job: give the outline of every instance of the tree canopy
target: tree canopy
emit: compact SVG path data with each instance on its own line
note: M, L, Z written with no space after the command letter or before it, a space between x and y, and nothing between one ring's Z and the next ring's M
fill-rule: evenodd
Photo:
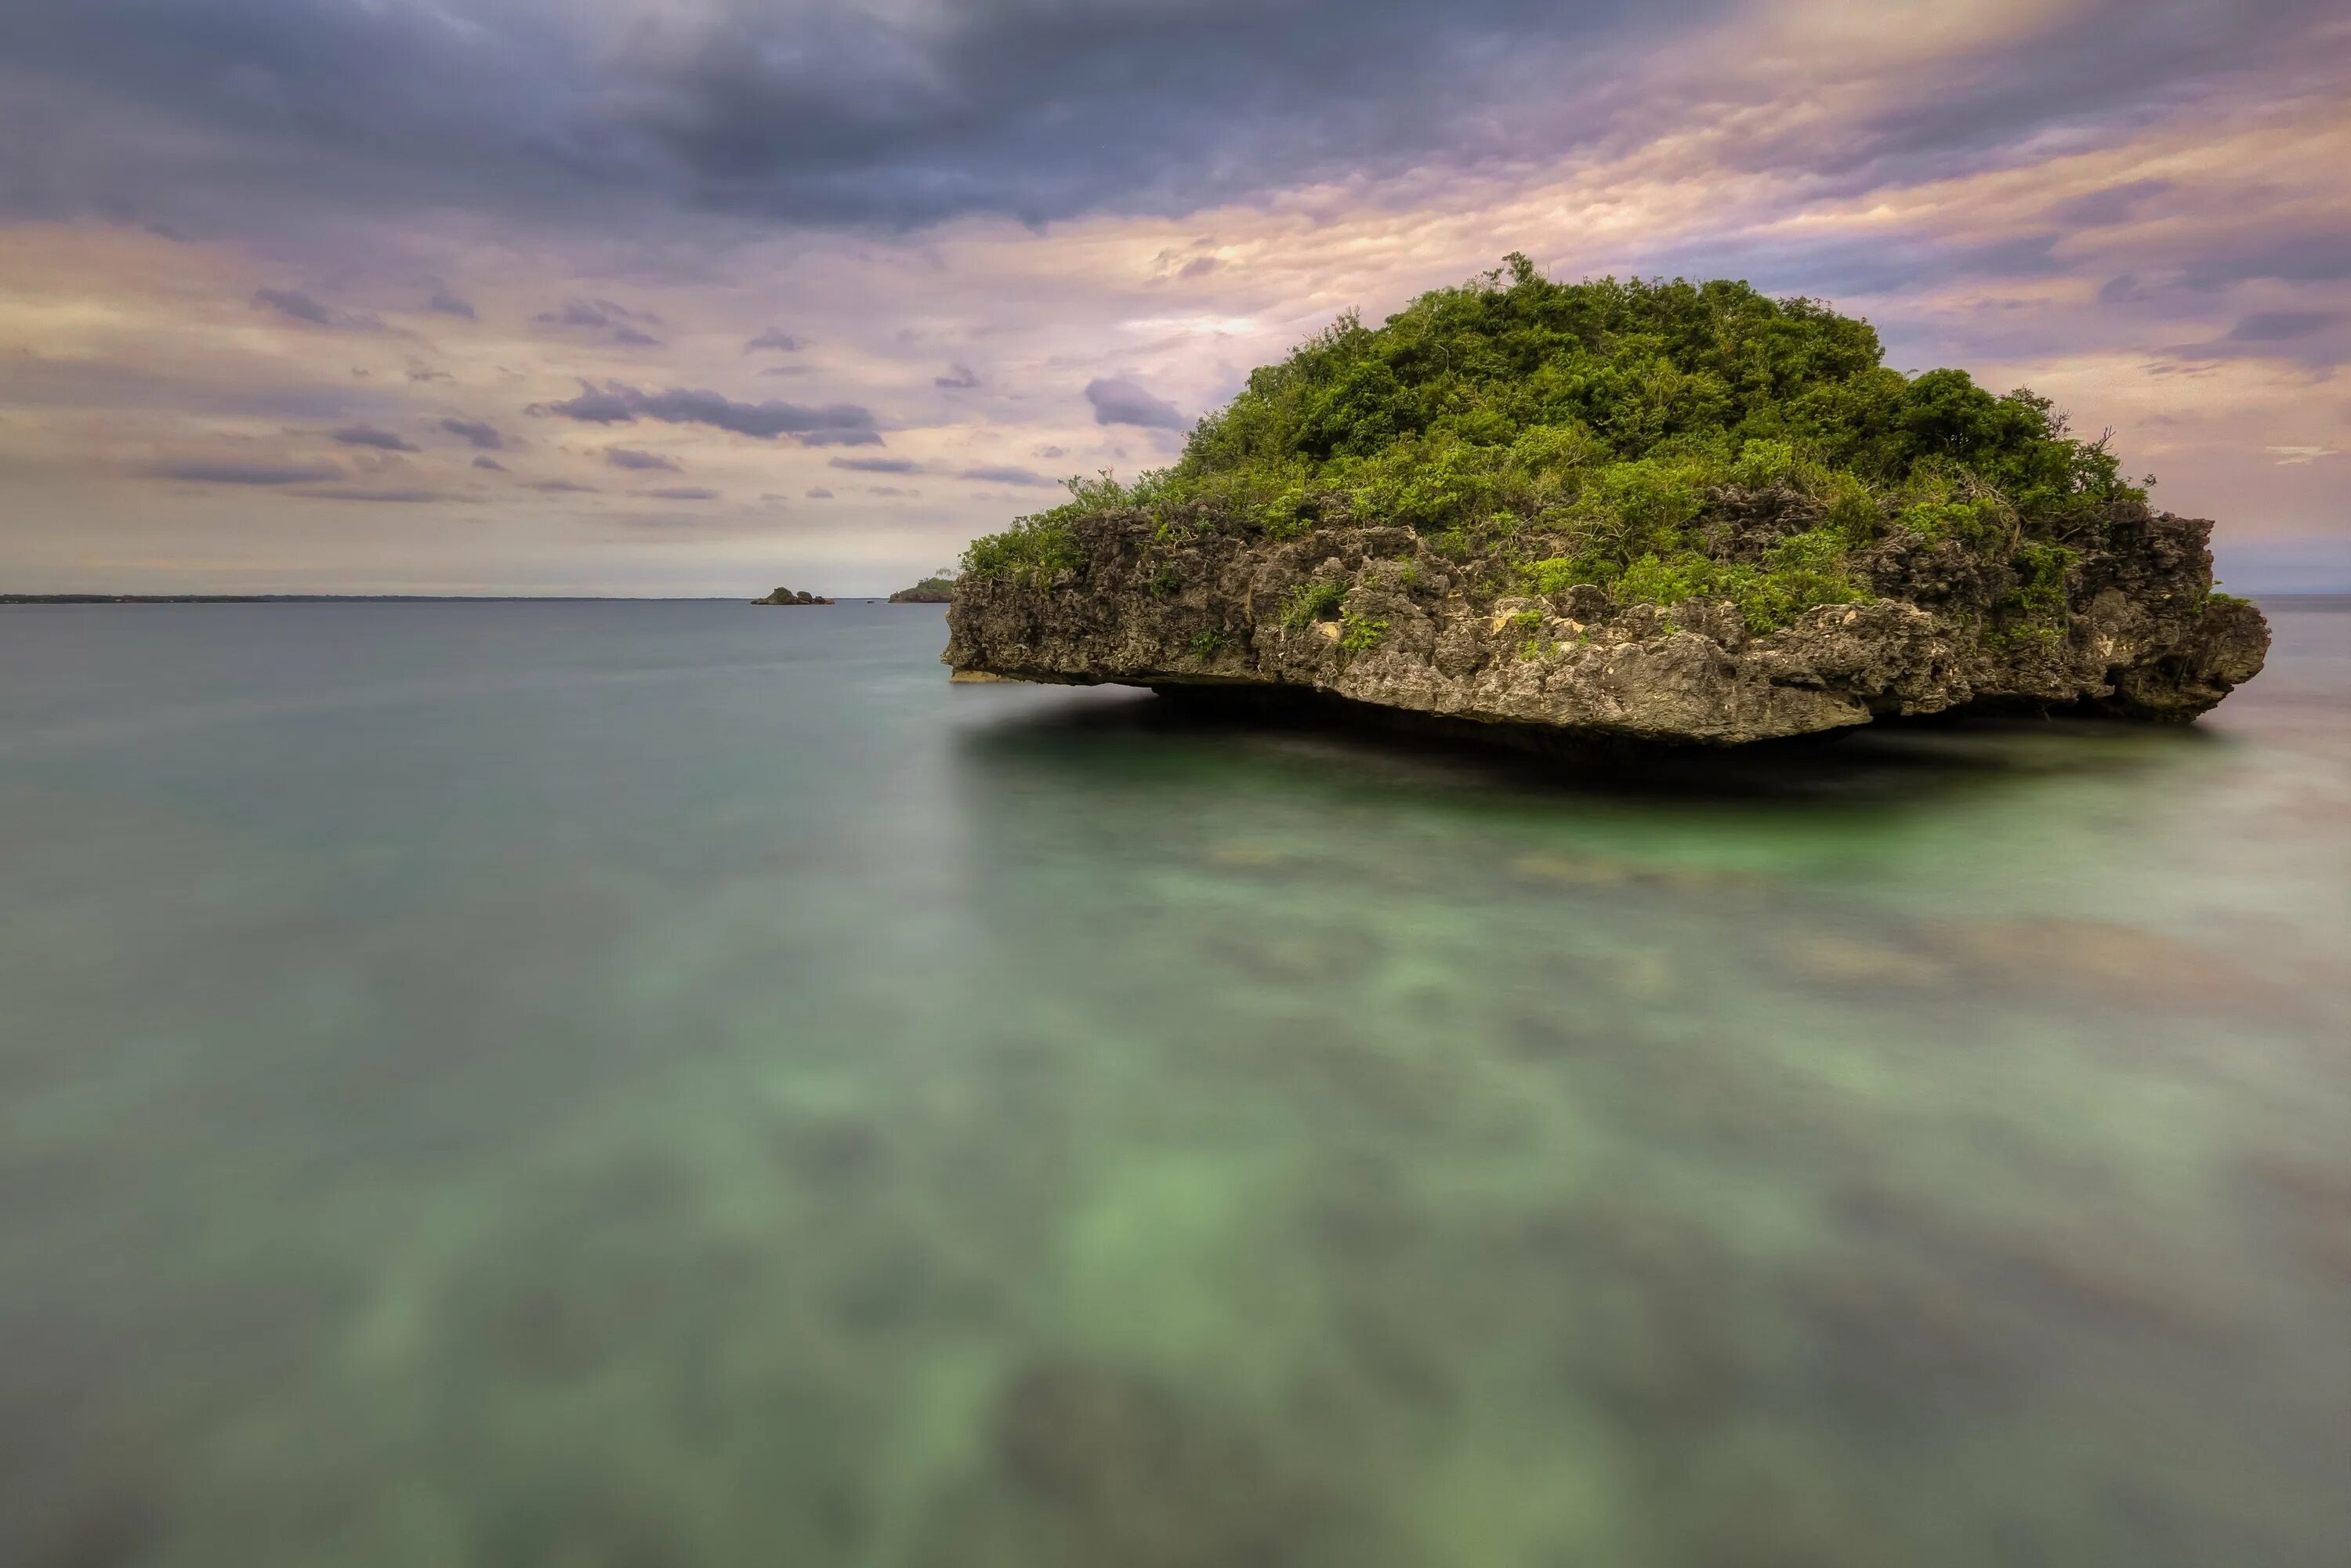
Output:
M1428 292L1374 329L1350 311L1279 363L1258 369L1230 404L1198 422L1176 463L1123 484L1109 475L1070 481L1071 500L971 546L964 569L979 579L1018 572L1041 581L1077 562L1069 525L1090 511L1147 507L1188 527L1263 531L1279 538L1329 522L1397 524L1453 538L1462 553L1510 557L1528 587L1593 581L1625 598L1729 597L1762 628L1813 604L1862 597L1844 575L1845 555L1898 528L2018 559L2020 574L2047 576L2055 551L2141 490L2126 483L2105 440L2081 441L2049 401L2022 389L1997 396L1950 368L1910 377L1886 366L1876 329L1809 298L1771 298L1742 282L1602 278L1554 284L1517 254L1468 285ZM1729 560L1698 526L1728 487L1801 493L1817 523L1761 561Z

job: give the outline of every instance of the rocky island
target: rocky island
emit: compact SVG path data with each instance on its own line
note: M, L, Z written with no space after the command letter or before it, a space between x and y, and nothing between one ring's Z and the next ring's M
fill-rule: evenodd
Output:
M891 593L888 601L892 603L947 603L952 601L956 578L951 572L940 572L925 578L913 587Z
M958 678L1283 691L1482 727L1501 739L1568 736L1731 745L1938 712L2073 709L2159 720L2192 719L2262 669L2269 628L2252 604L2214 591L2209 523L2155 509L2102 437L2080 439L2050 401L2023 389L1996 396L1955 369L1908 376L1885 366L1875 329L1809 298L1772 299L1739 282L1547 281L1516 255L1482 279L1426 295L1376 329L1346 315L1196 425L1176 464L1132 482L1074 480L1070 501L970 545L953 591L946 660Z
M831 605L836 601L831 598L813 595L807 591L794 591L783 587L778 587L768 595L750 602L760 605Z

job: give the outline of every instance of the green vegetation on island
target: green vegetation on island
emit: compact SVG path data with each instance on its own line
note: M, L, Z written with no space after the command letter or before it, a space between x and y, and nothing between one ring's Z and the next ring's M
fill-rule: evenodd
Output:
M1554 594L1588 584L1619 605L1727 600L1759 634L1790 624L1813 607L1869 601L1852 558L1899 533L1960 545L2014 582L1993 611L1995 625L2022 632L2064 616L2067 570L2117 517L2144 513L2145 491L2126 480L2105 441L2076 438L2050 401L2023 389L1996 396L1956 369L1909 376L1886 366L1875 329L1808 298L1771 298L1742 282L1616 279L1553 284L1520 255L1466 286L1428 292L1374 329L1350 312L1280 363L1257 370L1231 405L1199 421L1176 463L1124 484L1107 475L1069 482L1072 498L967 548L966 577L1046 585L1083 560L1071 524L1092 513L1144 507L1167 528L1291 538L1321 526L1406 525L1490 593ZM1793 502L1813 519L1802 530L1742 540L1735 501L1740 495Z
M913 587L893 592L889 597L889 602L946 603L951 601L956 579L953 571L944 570L922 580Z

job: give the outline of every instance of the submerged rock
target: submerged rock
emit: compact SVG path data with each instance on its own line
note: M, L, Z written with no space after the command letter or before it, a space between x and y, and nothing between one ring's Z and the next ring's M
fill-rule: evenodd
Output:
M1078 562L1050 578L966 579L954 594L945 660L958 675L1169 688L1217 685L1296 689L1437 717L1667 741L1740 743L1953 709L2077 706L2147 719L2192 719L2262 667L2268 626L2252 604L2213 594L2208 523L2119 504L2100 549L2085 551L2067 572L2064 602L2026 627L1999 624L2000 570L1975 583L1919 582L1915 552L1891 540L1861 567L1875 592L1866 601L1821 605L1760 636L1729 601L1618 602L1589 584L1552 594L1496 591L1486 562L1447 559L1415 529L1342 524L1279 541L1207 527L1173 535L1155 513L1137 507L1095 513L1070 523Z
M806 591L794 591L783 587L778 587L769 595L750 602L764 605L831 605L836 601L829 597L816 596Z

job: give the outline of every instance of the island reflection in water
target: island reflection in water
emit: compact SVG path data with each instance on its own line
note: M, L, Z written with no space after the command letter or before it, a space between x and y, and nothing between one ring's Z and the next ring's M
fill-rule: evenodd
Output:
M1134 694L945 685L935 609L624 605L93 607L0 613L0 1560L14 1563L910 1564L2339 1563L2351 1547L2351 615L2283 608L2272 670L2192 730L2043 725L1905 732L1658 778L1607 777L1318 732L1183 720Z

